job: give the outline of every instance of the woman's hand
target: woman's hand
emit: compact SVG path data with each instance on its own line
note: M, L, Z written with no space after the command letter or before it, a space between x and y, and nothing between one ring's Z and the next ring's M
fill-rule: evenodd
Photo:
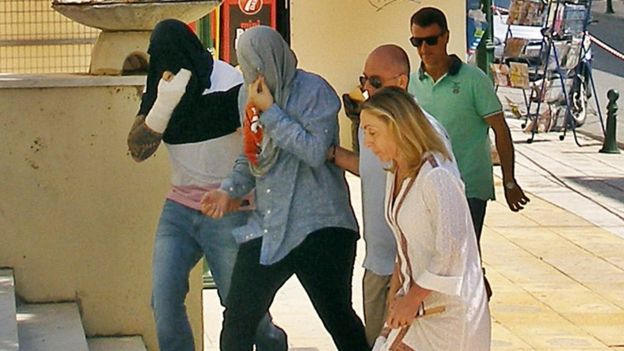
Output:
M391 302L388 310L387 323L390 328L395 329L411 325L415 318L420 305L420 301L415 301L408 295L395 297Z
M265 82L264 76L260 75L255 81L249 85L248 92L248 102L252 103L260 112L262 112L270 108L274 102L274 99L268 87Z
M211 190L205 193L201 200L201 212L205 215L217 219L222 218L226 214L237 210L240 206L241 200L232 198L224 191L216 188L215 190Z
M419 308L426 296L429 296L430 290L422 288L415 284L412 284L407 294L402 296L396 296L390 303L386 322L390 328L395 329L408 326L412 324L417 315Z

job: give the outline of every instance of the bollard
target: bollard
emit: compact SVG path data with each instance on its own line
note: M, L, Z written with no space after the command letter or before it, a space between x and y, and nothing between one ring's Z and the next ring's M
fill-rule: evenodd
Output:
M607 94L607 97L609 101L607 107L607 121L606 132L604 141L602 149L598 152L604 153L617 154L621 153L617 146L616 137L616 119L618 107L616 102L619 97L618 90L610 89Z
M615 13L612 5L612 0L607 0L606 3L606 14L613 14Z

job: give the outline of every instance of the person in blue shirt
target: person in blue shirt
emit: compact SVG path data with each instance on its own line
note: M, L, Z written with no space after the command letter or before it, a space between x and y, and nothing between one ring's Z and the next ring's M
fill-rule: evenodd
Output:
M346 93L343 97L346 113L352 115L352 120L359 133L355 135L356 143L360 144L359 154L335 145L335 164L361 177L363 224L363 235L365 242L366 253L363 265L365 269L362 281L363 305L366 333L368 342L372 346L379 335L386 319L388 303L388 294L395 265L397 248L394 236L385 218L384 206L386 175L385 166L369 148L364 147L363 132L359 125L359 109L361 102L355 101ZM410 64L407 53L399 46L392 44L384 44L374 49L368 56L364 64L363 74L360 78L360 88L369 98L385 87L396 87L406 91L409 81ZM432 116L425 112L425 116L434 127L435 131L444 142L449 154L452 156L450 142L444 130Z
M344 171L326 159L329 146L339 142L337 115L340 108L339 98L329 84L320 76L298 69L295 54L277 32L264 25L248 30L238 39L237 54L245 84L239 96L239 106L244 113L242 125L245 138L245 153L238 158L231 173L218 189L207 192L202 201L204 214L218 218L228 213L229 200L245 195L255 188L255 209L246 225L234 230L234 235L241 244L234 269L230 293L227 299L220 345L222 351L251 351L255 328L280 288L294 273L304 287L325 327L331 335L339 351L369 351L362 322L352 307L352 277L358 236L358 226L351 206Z
M203 256L208 261L222 305L230 289L230 281L238 248L231 231L246 222L249 211L237 210L218 220L206 217L200 211L200 200L206 190L217 188L228 173L240 149L241 135L235 131L239 126L237 99L242 82L241 73L227 63L215 60L185 23L172 19L159 22L154 28L149 45L150 62L145 93L142 97L139 112L128 136L128 146L134 161L141 162L151 157L163 141L168 150L171 163L171 189L165 201L156 232L153 252L152 303L160 351L195 351L193 334L186 311L185 300L189 290L189 273ZM273 324L265 309L254 340L258 351L285 351L287 347L286 334Z

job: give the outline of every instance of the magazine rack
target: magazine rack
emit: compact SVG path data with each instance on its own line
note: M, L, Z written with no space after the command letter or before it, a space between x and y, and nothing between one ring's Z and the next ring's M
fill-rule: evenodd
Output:
M516 87L522 83L523 92L526 108L525 123L526 129L532 133L527 142L532 143L536 133L561 130L560 140L564 140L568 129L572 130L577 144L576 127L583 124L586 115L588 97L593 93L600 121L604 128L603 120L595 90L594 82L588 62L592 58L589 49L589 38L587 34L591 8L591 0L550 0L546 3L541 3L537 0L514 0L510 9L505 49L502 62L511 65L511 61L524 61L526 66L521 69L522 77L516 82L509 82L507 86ZM528 40L517 36L512 29L514 25L536 25L541 23L541 43L537 55L533 52L528 53L526 45ZM530 99L526 95L526 88L531 90ZM548 108L542 111L544 104ZM528 87L525 81L529 81Z
M541 76L539 72L540 54L542 52L543 38L540 33L537 38L530 33L536 33L535 26L540 29L544 27L546 4L541 0L513 0L510 6L504 43L504 49L498 63L491 64L491 68L496 89L500 87L516 88L522 90L526 110L529 111L530 102L526 90L534 91L536 82ZM536 40L540 45L532 45Z
M541 125L547 125L546 131L557 129L561 131L560 140L564 140L568 129L572 130L576 144L580 146L576 133L576 128L585 122L587 111L587 104L589 97L593 94L600 122L605 130L589 62L591 57L587 32L591 11L591 0L551 0L548 5L548 10L544 26L542 30L543 38L542 68L544 76L540 83L534 99L530 99L527 117L527 121L530 125L531 136L527 141L532 142ZM548 104L547 122L541 123L542 115L540 111L542 103ZM530 113L532 101L536 101L536 108L534 113Z

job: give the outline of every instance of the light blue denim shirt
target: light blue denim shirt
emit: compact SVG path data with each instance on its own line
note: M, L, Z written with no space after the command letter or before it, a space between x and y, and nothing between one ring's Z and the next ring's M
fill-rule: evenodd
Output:
M330 145L338 143L339 134L337 114L340 108L340 102L335 92L326 81L317 75L298 70L293 81L288 101L284 110L275 104L259 116L265 135L269 135L280 150L277 161L267 174L256 178L250 172L247 159L243 154L236 160L233 171L220 187L234 197L241 197L255 188L256 208L246 225L234 230L234 236L239 243L262 237L260 264L268 265L278 262L305 240L307 235L317 230L328 227L339 227L358 231L358 226L350 202L349 192L343 170L326 160L327 151Z
M384 169L384 165L370 149L364 145L363 129L358 129L360 146L359 161L359 169L361 181L362 196L363 234L365 242L366 252L363 267L378 275L387 276L393 274L397 250L396 242L392 231L385 219L384 212L384 202L387 173Z

